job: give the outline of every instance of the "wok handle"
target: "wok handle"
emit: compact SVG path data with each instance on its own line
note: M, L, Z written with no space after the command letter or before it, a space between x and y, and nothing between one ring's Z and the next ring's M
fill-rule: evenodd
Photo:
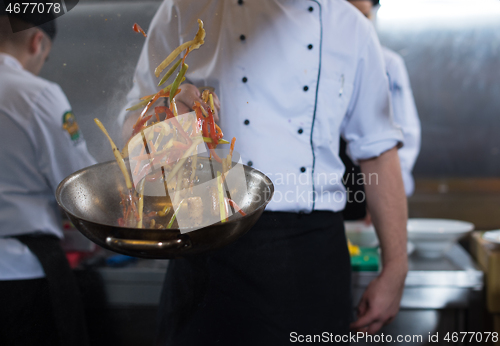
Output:
M180 237L175 239L163 241L137 240L126 239L122 239L111 237L106 237L106 243L110 248L118 250L144 251L153 250L171 250L191 247L191 242L189 237L185 236Z

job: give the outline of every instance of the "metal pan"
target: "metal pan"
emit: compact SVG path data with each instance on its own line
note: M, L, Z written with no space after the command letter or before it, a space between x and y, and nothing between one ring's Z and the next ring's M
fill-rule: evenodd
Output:
M247 216L233 215L224 223L218 223L186 233L186 228L182 232L178 229L143 229L120 227L117 221L122 215L119 190L126 191L125 183L116 161L110 161L83 169L67 177L61 182L56 191L56 199L77 229L90 240L103 247L122 254L144 258L167 259L185 257L215 250L229 244L247 232L256 222L273 196L274 188L272 181L261 172L250 167L242 165L246 181L246 193L235 200ZM197 174L208 179L212 178L214 170L221 170L217 163L206 158L200 158ZM155 204L165 203L166 197L144 196L145 209Z

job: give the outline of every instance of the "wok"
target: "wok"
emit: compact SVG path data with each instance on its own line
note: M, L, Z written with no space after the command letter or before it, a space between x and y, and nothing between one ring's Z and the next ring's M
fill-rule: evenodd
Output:
M237 213L233 215L224 223L219 222L194 231L175 229L139 229L119 226L117 221L122 215L119 190L126 191L125 181L115 160L85 168L67 177L61 182L56 191L57 201L77 229L90 240L103 247L121 254L144 258L167 259L185 257L215 250L229 244L247 232L258 220L275 191L272 181L258 170L239 164L243 169L245 179L246 191L234 198L236 202L247 215L243 217ZM202 179L212 179L215 172L222 170L218 163L207 158L198 158L197 175ZM159 196L144 196L144 210L152 207L156 204L161 205L168 198Z

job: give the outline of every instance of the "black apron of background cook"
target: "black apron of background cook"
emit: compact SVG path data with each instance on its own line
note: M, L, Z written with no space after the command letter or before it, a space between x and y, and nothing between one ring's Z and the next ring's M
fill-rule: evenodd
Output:
M346 149L346 143L341 137L340 142L339 156L345 167L345 171L343 177L343 182L346 189L347 197L346 205L342 213L344 220L357 220L364 219L367 214L367 207L366 198L360 198L365 195L364 185L358 184L361 176L362 178L360 167L354 164L351 159L347 156Z
M49 293L52 304L54 319L62 346L89 346L83 306L77 283L61 246L60 241L57 237L49 235L35 234L17 236L15 238L24 243L39 260L45 273L49 288Z
M327 333L338 335L348 334L352 308L350 288L351 275L349 258L341 213L318 211L308 214L265 212L253 228L234 243L209 255L170 261L164 284L160 305L157 345L168 346L198 346L213 345L242 346L289 345L291 334L304 335Z

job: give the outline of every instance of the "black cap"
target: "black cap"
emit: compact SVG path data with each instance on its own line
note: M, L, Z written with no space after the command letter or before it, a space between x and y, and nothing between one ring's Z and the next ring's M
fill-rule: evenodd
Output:
M7 7L10 3L14 3L14 1L3 0L3 1L0 0L0 4L4 5L0 7L0 16L6 15L10 18L16 18L21 20L25 23L20 23L11 21L11 26L14 33L31 28L36 26L45 32L49 37L52 41L55 38L57 30L55 20L56 16L52 11L48 12L43 11L40 13L35 10L32 14L31 7L23 13L25 11L19 11L19 14L12 11L7 12ZM44 3L44 1L39 1L36 3ZM48 8L48 5L45 7Z

